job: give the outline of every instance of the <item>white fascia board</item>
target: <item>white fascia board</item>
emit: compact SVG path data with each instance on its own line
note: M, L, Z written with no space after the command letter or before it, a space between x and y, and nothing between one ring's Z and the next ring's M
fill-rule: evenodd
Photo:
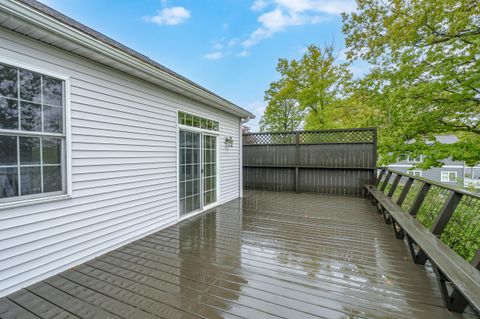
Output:
M44 29L66 40L82 46L115 61L119 62L145 74L149 75L173 86L179 89L179 91L184 90L192 94L203 102L208 100L207 104L231 114L233 114L245 119L251 119L256 116L232 103L225 100L184 80L173 75L139 59L119 49L113 47L83 32L65 24L24 4L13 1L0 2L0 9L33 25Z

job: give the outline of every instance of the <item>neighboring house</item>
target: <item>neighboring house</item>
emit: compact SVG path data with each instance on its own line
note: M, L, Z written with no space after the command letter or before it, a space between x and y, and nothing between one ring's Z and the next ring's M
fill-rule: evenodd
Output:
M465 174L464 183L465 187L473 187L480 190L480 166L475 166L477 167L466 167L465 170Z
M441 167L434 167L426 170L422 170L417 168L412 168L417 164L423 160L423 156L420 156L416 158L405 157L407 158L402 159L395 163L389 165L387 166L391 168L398 171L412 174L412 175L422 177L431 180L445 183L450 184L458 184L463 181L465 170L465 166L463 162L447 160L441 161L445 164Z
M172 224L216 205L242 196L241 123L254 115L142 55L35 1L29 0L3 1L0 7L0 297Z
M417 157L405 156L401 157L398 162L388 165L388 167L401 172L408 173L431 180L453 185L458 185L466 187L472 186L473 187L480 188L480 166L472 167L467 167L463 161L454 161L450 159L446 159L442 161L444 165L441 167L433 167L427 170L423 170L413 167L417 164L422 162L424 157L421 155ZM436 136L437 140L445 144L456 143L457 137L448 135L450 136Z

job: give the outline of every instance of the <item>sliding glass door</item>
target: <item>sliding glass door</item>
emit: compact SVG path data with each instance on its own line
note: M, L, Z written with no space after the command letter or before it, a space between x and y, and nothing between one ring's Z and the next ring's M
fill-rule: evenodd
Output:
M213 203L217 201L217 160L216 148L217 142L217 137L215 136L205 134L203 137L203 202L205 206Z
M180 130L179 135L179 195L180 215L181 217L200 210L205 206L209 205L217 201L217 140L216 136L185 130Z
M180 131L179 142L179 185L180 207L180 214L182 215L201 209L201 145L200 134L186 131Z

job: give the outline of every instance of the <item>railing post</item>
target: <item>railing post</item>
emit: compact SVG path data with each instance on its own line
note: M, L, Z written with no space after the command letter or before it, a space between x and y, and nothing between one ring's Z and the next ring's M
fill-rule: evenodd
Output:
M456 192L452 191L446 201L439 214L437 218L434 222L431 228L432 233L437 236L441 235L447 224L461 200L463 195Z
M380 172L380 173L375 181L375 187L376 185L377 187L380 182L382 178L385 173L386 169L385 171L385 168L382 168Z
M396 189L397 188L402 176L398 174L397 174L394 179L392 183L392 186L389 191L387 195L387 197L392 197Z
M460 201L463 195L456 192L452 191L447 199L444 204L432 226L430 230L435 236L440 236L454 212ZM417 264L425 264L428 258L421 248L419 250L414 259Z
M300 145L300 134L297 130L297 132L295 132L295 143L296 147L295 152L296 152L295 165L295 192L298 193L299 193L299 167Z
M425 182L417 194L408 212L410 215L415 216L420 208L431 186L430 184Z
M414 178L410 177L408 177L408 179L404 186L401 193L398 198L396 204L400 206L401 206L407 195L414 181Z
M383 191L385 190L392 175L392 172L390 171L388 171L387 175L380 189L381 192L385 192Z
M453 311L454 312L463 312L468 305L469 304L468 302L462 294L455 288L449 297L449 310ZM471 263L476 269L480 270L480 249L478 249L476 255L473 259Z

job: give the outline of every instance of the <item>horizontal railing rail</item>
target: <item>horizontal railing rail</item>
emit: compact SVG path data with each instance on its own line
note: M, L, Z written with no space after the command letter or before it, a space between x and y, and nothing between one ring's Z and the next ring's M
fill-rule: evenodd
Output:
M414 263L423 264L430 260L440 286L443 299L446 307L454 311L463 311L470 302L477 310L480 305L480 228L480 196L466 190L387 168L381 168L374 185L366 185L384 219L387 224L392 224L396 237L400 239L406 238ZM454 286L453 291L449 291L447 281Z

